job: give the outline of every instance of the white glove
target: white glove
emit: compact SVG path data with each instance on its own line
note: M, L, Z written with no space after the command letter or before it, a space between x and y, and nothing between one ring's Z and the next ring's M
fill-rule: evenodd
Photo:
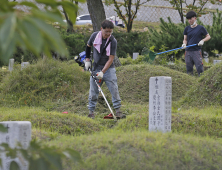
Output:
M90 61L86 61L85 64L85 70L87 70L88 71L91 67L91 62Z
M198 44L198 46L203 46L204 42L202 39Z
M186 49L186 44L182 44L181 48L182 46L182 49Z
M105 74L101 71L96 73L96 78L101 79L103 78L103 74Z

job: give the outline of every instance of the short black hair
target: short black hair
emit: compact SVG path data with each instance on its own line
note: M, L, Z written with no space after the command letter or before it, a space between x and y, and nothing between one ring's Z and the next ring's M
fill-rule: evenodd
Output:
M191 19L193 17L197 17L197 16L196 12L192 11L189 11L186 15L187 20L188 19Z
M110 29L114 29L114 25L112 21L106 20L105 20L101 23L101 27L104 29L109 28Z

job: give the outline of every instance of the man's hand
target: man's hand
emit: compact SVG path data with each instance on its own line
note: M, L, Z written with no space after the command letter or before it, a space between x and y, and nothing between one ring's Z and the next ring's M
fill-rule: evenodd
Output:
M105 74L101 71L96 73L96 78L101 79L103 78L103 74Z
M198 46L203 46L204 42L202 39L198 44Z
M86 61L85 64L85 70L87 70L88 71L91 67L91 62L90 61Z
M184 42L181 47L183 48L181 49L186 49L186 44Z

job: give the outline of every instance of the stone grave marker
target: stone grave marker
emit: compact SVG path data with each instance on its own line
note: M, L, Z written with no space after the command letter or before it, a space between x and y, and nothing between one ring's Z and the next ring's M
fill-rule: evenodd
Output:
M22 62L21 65L21 70L28 66L30 63L28 62Z
M139 55L139 53L133 53L133 60L135 60Z
M214 65L222 61L222 60L213 60L213 63Z
M158 77L150 77L149 82L149 131L154 131L167 132L171 131L171 116L172 96L172 81L171 77L160 76Z
M7 128L7 132L6 133L0 132L0 144L5 143L9 144L9 147L13 148L17 147L17 145L18 141L21 145L23 149L27 149L29 146L31 139L31 122L27 121L6 121L4 122L0 122L0 124L2 124ZM0 166L0 170L8 170L10 169L10 165L12 162L17 163L18 167L19 165L19 170L28 170L28 163L23 157L19 152L17 156L17 157L13 159L9 157L8 158L4 152L2 152L1 154L0 152L0 157L2 160L2 169Z
M8 70L11 71L13 70L14 63L14 59L9 59L9 63Z

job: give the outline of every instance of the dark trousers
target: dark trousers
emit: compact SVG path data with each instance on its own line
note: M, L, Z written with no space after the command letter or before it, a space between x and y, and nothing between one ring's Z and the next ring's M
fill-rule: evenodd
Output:
M201 51L186 51L185 54L185 58L187 73L189 74L193 74L193 66L195 65L197 71L199 75L204 72L203 67L202 55Z

